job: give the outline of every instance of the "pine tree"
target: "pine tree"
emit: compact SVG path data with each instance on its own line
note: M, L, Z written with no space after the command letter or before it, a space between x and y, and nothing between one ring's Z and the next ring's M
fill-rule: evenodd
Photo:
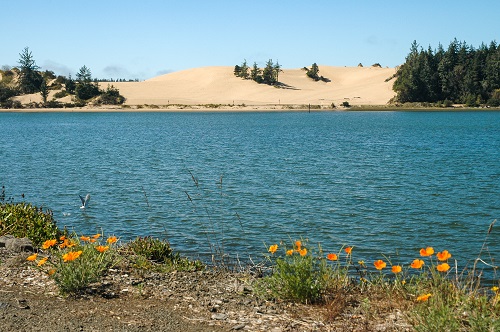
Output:
M263 83L267 84L272 85L276 82L274 66L272 59L269 59L267 63L266 62L266 66L263 71L262 74Z
M262 80L261 71L256 62L254 62L252 69L250 72L250 75L251 79L259 83L262 83Z
M42 97L44 105L45 104L47 103L47 99L49 94L49 90L47 84L46 79L43 79L42 82L40 89L40 93Z
M37 71L39 68L36 64L31 52L28 47L25 47L21 53L19 54L20 58L18 62L20 65L20 73L19 80L18 84L20 92L26 94L39 92L42 84L43 79L39 72Z

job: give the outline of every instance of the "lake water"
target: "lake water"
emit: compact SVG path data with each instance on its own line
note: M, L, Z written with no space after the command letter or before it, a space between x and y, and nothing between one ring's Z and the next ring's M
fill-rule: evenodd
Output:
M226 253L243 258L262 256L267 245L298 238L309 239L311 244L321 243L325 250L336 252L344 245L355 246L354 259L363 259L369 262L387 256L395 263L407 264L417 257L419 248L432 245L437 251L448 249L462 266L479 253L491 222L500 217L500 112L366 112L271 113L0 113L0 184L5 185L7 195L19 202L24 192L26 201L52 209L59 226L66 226L80 234L91 234L103 230L106 235L114 234L126 240L145 235L167 238L175 249L190 257L206 259L211 251L209 244L220 243ZM486 244L492 256L500 259L500 222L490 235ZM81 211L79 195L92 195L88 209Z

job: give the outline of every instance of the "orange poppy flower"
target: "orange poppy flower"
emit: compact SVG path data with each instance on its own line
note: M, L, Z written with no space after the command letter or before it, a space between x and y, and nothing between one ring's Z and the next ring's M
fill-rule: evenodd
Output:
M307 249L305 248L303 248L300 250L299 251L300 256L302 256L302 257L307 255Z
M81 236L80 239L81 240L85 242L89 242L90 241L90 237L86 236Z
M109 249L109 246L104 246L100 245L95 247L97 251L101 252L102 253L103 253Z
M107 241L108 244L112 244L117 242L117 238L116 236L112 236L108 238Z
M429 294L424 294L417 297L417 301L419 302L423 302L428 300L432 295L433 294L427 293Z
M278 247L278 246L279 245L275 244L270 246L268 251L272 253L273 254L277 251Z
M290 256L293 255L294 250L292 249L286 251L286 255Z
M337 254L331 253L327 255L327 259L331 261L335 261L338 260L338 256L336 255Z
M394 265L394 267L393 265L391 269L392 271L392 272L396 274L401 272L402 271L402 267L398 265Z
M57 240L55 239L51 239L53 240L48 240L43 243L42 245L42 249L47 249L53 246L57 243Z
M411 264L410 266L415 269L420 269L424 265L424 261L419 259L415 259Z
M97 239L102 235L98 233L98 234L93 235L92 237L93 239Z
M72 261L78 258L82 253L82 251L75 251L77 252L72 251L67 253L62 256L64 262L67 262Z
M48 257L46 257L42 258L38 263L37 266L39 267L46 263L46 262L48 259Z
M64 235L60 237L59 240L62 241L66 240L66 235L65 237Z
M352 250L352 247L347 247L344 249L347 254L351 254Z
M439 261L445 261L449 259L452 255L446 250L437 253L436 256L437 257Z
M430 256L434 254L434 249L432 247L428 247L424 249L423 248L420 250L420 254L422 257L426 257Z
M382 260L378 260L374 262L374 265L377 270L381 270L386 267L386 263Z
M301 250L301 246L302 244L300 240L296 240L298 241L295 241L296 250L299 252Z
M36 253L33 254L27 257L27 260L30 261L35 261L37 257L38 254Z
M441 264L440 264L436 266L437 270L440 272L445 272L449 270L450 268L449 264L445 263Z
M56 269L52 269L48 271L48 275L50 276L54 274L56 271Z

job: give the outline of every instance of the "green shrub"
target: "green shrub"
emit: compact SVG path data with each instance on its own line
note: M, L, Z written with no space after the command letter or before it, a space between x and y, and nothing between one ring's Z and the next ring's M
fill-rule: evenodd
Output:
M54 94L54 97L58 99L61 98L65 97L66 96L70 94L65 90L61 90L63 91L60 91Z
M348 101L343 101L345 102L342 102L341 106L342 104L342 106L347 108L351 107L351 106Z
M128 247L134 254L142 256L151 261L158 263L163 263L174 260L176 256L170 246L169 242L158 239L153 238L148 236L149 237L139 237L134 240L128 244Z
M52 211L48 210L44 212L42 208L38 208L26 203L6 203L0 205L0 235L10 234L19 237L26 237L30 239L34 245L39 246L46 240L59 237L62 232L57 228L56 223L53 217Z
M333 286L334 283L344 283L346 279L345 274L346 270L336 263L332 267L323 256L320 247L317 256L301 244L301 241L296 241L293 249L285 250L285 255L275 258L274 256L278 246L274 245L270 246L269 250L272 254L269 258L274 265L271 275L265 277L257 283L257 292L278 299L292 301L297 301L303 303L316 303L322 301L327 289Z
M109 268L113 267L118 262L118 258L114 245L116 241L116 237L109 237L104 245L99 242L100 233L90 237L83 236L79 238L75 236L68 238L64 237L50 239L43 243L42 248L49 251L50 255L37 261L38 254L31 255L27 259L36 263L38 267L46 272L54 279L62 294L78 294L83 292L91 283L98 282Z

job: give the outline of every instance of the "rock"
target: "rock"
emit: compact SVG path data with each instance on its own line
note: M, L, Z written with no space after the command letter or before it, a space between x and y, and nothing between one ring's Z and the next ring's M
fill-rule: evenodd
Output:
M0 247L4 247L9 250L15 252L31 251L33 253L34 249L32 242L27 238L15 238L14 236L10 235L6 235L4 236L0 236Z
M227 319L227 315L222 313L218 313L220 314L214 314L210 317L214 320L223 320Z

